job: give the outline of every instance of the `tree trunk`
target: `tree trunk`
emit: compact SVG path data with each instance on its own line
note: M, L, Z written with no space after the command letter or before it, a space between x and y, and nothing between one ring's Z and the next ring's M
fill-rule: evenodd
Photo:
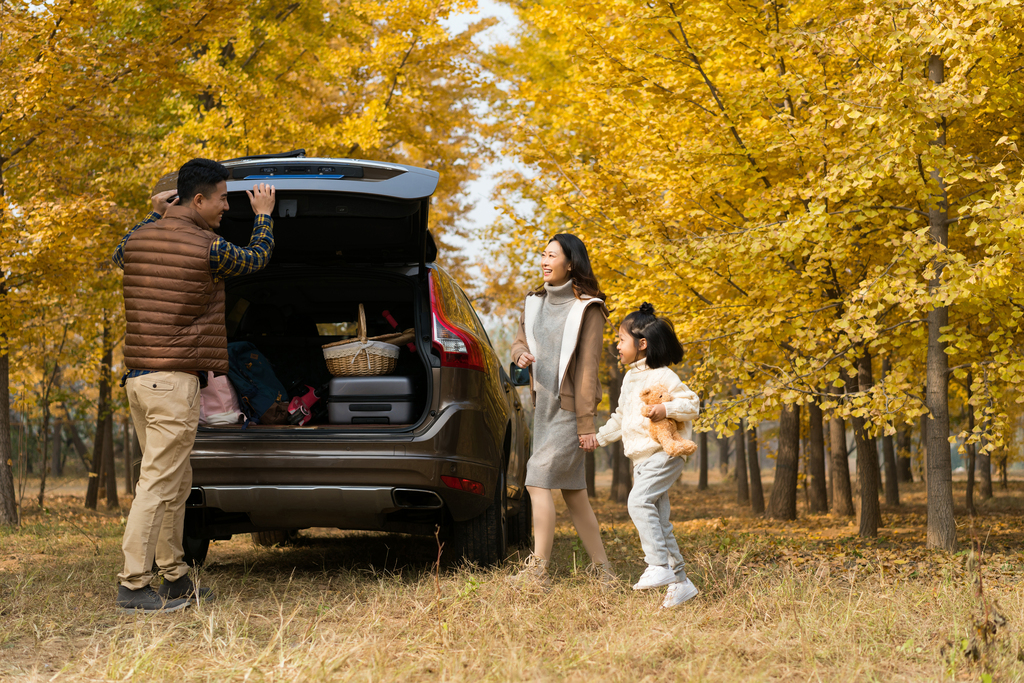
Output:
M46 481L47 483L48 465L47 460L49 452L50 422L50 411L49 407L44 400L43 410L42 425L40 433L42 438L40 450L41 471L39 493L38 491L37 502L41 509L44 505Z
M946 353L946 342L940 340L943 328L948 325L948 307L936 305L928 314L927 381L926 403L931 417L929 430L927 472L927 546L952 551L956 549L956 531L953 507L950 452L948 440L949 432L948 397L948 357ZM944 247L948 245L948 200L944 183L937 167L930 172L932 183L929 210L930 237L935 243ZM931 263L936 275L928 284L930 299L937 304L942 283L943 263L936 259ZM928 77L937 85L944 82L944 61L939 55L931 55L928 64ZM941 148L946 144L944 116L939 123L935 144Z
M85 502L85 506L90 509L96 509L99 496L106 496L109 502L109 493L105 491L108 479L104 476L105 453L108 448L112 454L113 443L105 444L109 434L112 438L112 429L108 427L108 422L112 424L112 418L110 402L111 392L110 379L112 360L112 349L109 342L110 331L108 322L104 319L102 346L104 353L100 363L99 394L97 409L96 435L94 441L92 465ZM116 485L114 495L116 500Z
M707 490L708 486L708 439L707 432L701 432L699 436L698 467L698 480L697 491ZM703 413L705 406L703 400L700 405L700 412Z
M116 462L114 447L113 430L114 419L112 414L106 421L106 428L107 432L104 438L103 460L104 462L102 470L104 477L106 500L108 510L113 510L119 508L115 462Z
M63 475L62 440L63 423L61 419L55 417L52 436L51 449L51 464L50 468L53 476L58 477Z
M840 417L834 415L830 420L830 451L833 487L832 510L833 514L841 516L853 516L855 512L852 496L852 488L849 467L849 455L847 446L845 421ZM839 394L843 392L842 387L831 387L832 393Z
M9 380L9 359L6 334L0 334L0 526L10 527L18 525L18 515L13 473L13 456L14 452L11 439ZM0 302L6 299L6 282L3 278L3 273L0 269Z
M753 513L759 515L764 513L765 509L765 503L760 470L759 451L757 439L756 428L752 427L747 432L747 446L746 450L749 455L748 461L750 480L750 497L751 509Z
M782 520L792 520L796 518L796 502L799 465L800 421L800 405L787 404L782 407L780 415L779 436L779 447L774 476L774 481L767 510L767 517Z
M878 497L879 493L879 461L876 441L867 431L867 420L863 417L852 416L851 421L853 426L857 450L857 471L859 487L860 510L859 519L859 535L863 537L875 537L881 522ZM872 386L871 356L866 350L857 363L857 375L860 392L869 392Z
M124 486L126 495L134 495L133 464L133 449L134 431L132 427L132 421L129 416L122 421L123 447L122 452L122 456L124 471Z
M620 503L626 503L632 486L632 470L631 461L625 456L622 443L620 441L607 446L612 469L612 477L611 500ZM608 388L610 409L613 414L618 408L622 382L624 375L619 365L614 347L607 347L606 358L609 374L609 381Z
M1000 482L1001 487L1004 491L1008 491L1008 460L1009 456L1005 448L999 461Z
M993 495L991 472L991 457L989 453L985 452L983 448L986 444L984 440L979 442L979 447L977 453L977 463L978 473L980 477L979 489L978 493L982 501L991 499Z
M974 500L975 473L976 467L976 444L970 443L966 445L967 463L967 478L965 494L965 506L967 514L972 517L976 515ZM972 398L972 373L968 373L966 382L967 390L967 402L965 406L965 411L967 415L968 429L968 437L972 436L975 425L975 418L974 407L970 402Z
M64 420L65 428L69 435L72 441L73 448L85 467L87 472L92 472L92 463L85 459L88 452L88 447L79 435L77 427L70 415L65 405L64 410Z
M719 470L724 479L728 473L730 453L729 442L729 438L719 435L717 435L716 439L718 443L719 459Z
M927 459L928 428L929 422L929 418L927 414L920 416L920 437L918 447L918 455L917 459L920 465L921 471L921 478L926 484L927 478L927 471L926 467Z
M736 465L735 468L737 483L737 503L741 505L746 505L750 501L748 478L746 452L746 431L744 428L744 421L741 419L739 428L735 434Z
M899 495L894 436L883 434L881 438L883 451L883 463L885 472L884 485L885 501L887 506L900 506ZM882 357L881 371L883 380L888 376L890 369L888 357Z
M884 471L885 469L884 486L885 502L887 506L899 506L900 502L898 485L897 464L895 454L895 441L893 435L883 435L881 436L882 443Z
M910 430L905 427L897 428L896 440L897 458L897 481L903 483L913 483L913 478L911 464L911 435Z
M98 414L88 481L85 502L85 507L93 510L97 509L97 504L100 493L99 488L102 462L103 444L106 432L102 412L106 410L101 397L97 410Z
M815 401L808 404L808 414L809 424L807 456L808 481L807 485L808 493L808 504L810 512L818 514L828 512L825 467L824 442L822 413L819 404Z

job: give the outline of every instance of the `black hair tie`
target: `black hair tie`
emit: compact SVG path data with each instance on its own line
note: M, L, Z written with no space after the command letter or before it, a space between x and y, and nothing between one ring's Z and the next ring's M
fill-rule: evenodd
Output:
M647 302L644 302L639 308L639 313L647 315L655 315L655 310L654 306Z

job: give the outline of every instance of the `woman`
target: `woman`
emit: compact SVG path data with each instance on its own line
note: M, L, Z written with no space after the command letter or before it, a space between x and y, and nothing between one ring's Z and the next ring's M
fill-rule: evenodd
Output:
M603 585L612 586L616 580L602 543L598 523L587 496L585 474L585 452L596 448L595 412L602 393L598 373L608 312L583 242L571 234L558 234L549 241L542 255L543 287L527 295L520 327L512 348L512 360L521 368L533 367L531 383L535 414L532 454L527 464L526 486L532 501L535 547L517 579L544 587L551 585L548 570L554 538L555 510L552 489L560 489L576 529Z

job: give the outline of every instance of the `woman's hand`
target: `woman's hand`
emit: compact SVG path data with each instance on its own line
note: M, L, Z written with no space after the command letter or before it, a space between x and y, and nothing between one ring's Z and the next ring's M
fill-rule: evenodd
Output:
M516 362L516 365L521 368L527 368L535 362L536 358L528 352L524 352L519 358Z
M586 435L579 435L580 448L588 452L593 452L599 445L595 434L588 434Z
M663 403L649 406L649 419L653 422L658 422L666 419L666 409Z

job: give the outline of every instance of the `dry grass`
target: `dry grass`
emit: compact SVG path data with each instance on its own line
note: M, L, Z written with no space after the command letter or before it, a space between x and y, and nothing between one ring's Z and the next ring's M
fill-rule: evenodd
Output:
M878 541L859 542L847 520L803 516L796 523L778 524L752 518L732 503L733 492L720 484L702 495L685 486L673 491L677 533L701 596L673 612L659 611L661 592L603 594L572 566L586 563L568 527L559 528L554 591L541 595L521 593L510 584L511 567L489 570L460 567L443 568L437 584L432 565L436 550L433 539L317 531L292 548L256 549L243 537L214 544L200 580L218 590L218 601L186 612L148 618L119 616L113 609L114 577L120 565L121 514L83 514L78 498L57 498L47 510L27 510L23 529L0 536L0 678L34 680L366 680L876 680L880 681L981 680L988 670L996 680L1024 680L1020 626L1024 621L1024 574L1021 532L1024 486L1014 482L1014 489L988 503L974 525L976 536L988 541L981 565L989 623L996 609L1009 623L998 628L989 647L980 642L978 663L962 653L985 614L973 587L978 564L967 549L970 528L961 529L965 550L953 556L923 549L923 493L919 484L903 492L906 505L885 515L886 527ZM644 569L635 533L622 506L610 503L602 490L597 506L610 554L625 578L635 580Z

